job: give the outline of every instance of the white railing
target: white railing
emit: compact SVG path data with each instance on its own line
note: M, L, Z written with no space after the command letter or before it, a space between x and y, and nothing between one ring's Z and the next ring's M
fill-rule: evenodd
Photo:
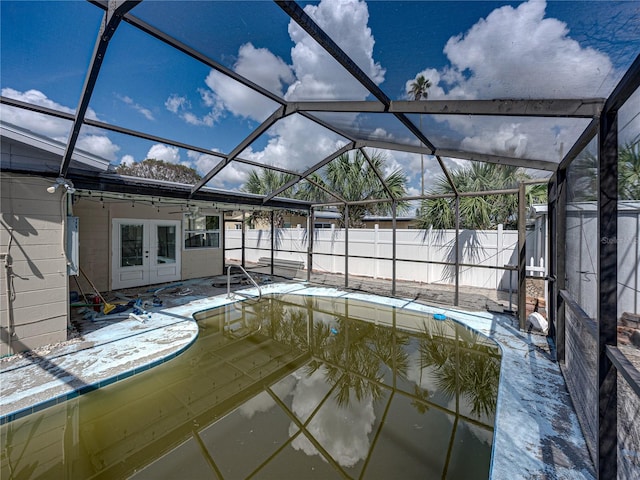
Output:
M526 267L526 271L527 275L544 278L546 277L546 269L545 265L544 258L539 258L539 263L536 267L535 262L532 256L529 263Z
M227 298L232 298L231 293L231 268L234 267L239 268L246 276L253 285L257 288L258 292L258 300L260 300L262 296L262 292L260 287L258 284L250 275L241 265L229 265L227 268Z

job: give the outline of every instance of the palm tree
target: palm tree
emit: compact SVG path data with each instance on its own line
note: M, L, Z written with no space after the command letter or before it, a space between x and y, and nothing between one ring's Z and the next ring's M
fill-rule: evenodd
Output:
M596 202L598 194L598 156L593 150L584 150L575 159L569 167L567 174L568 189L567 194L567 202ZM618 200L640 200L640 140L637 139L620 147L618 151Z
M406 195L406 188L407 180L401 168L397 169L385 176L383 173L386 169L386 158L383 154L376 152L370 156L371 166L362 152L359 150L354 153L344 153L329 163L323 174L314 174L311 179L316 183L322 185L325 189L336 193L348 201L356 201L374 199L387 198L387 194L375 171L380 173L385 183L394 197L398 198ZM364 225L363 219L366 214L387 215L391 213L392 207L391 202L381 202L376 204L358 205L350 205L348 219L350 227L360 227ZM310 183L301 187L298 193L298 198L325 201L335 200L325 191ZM345 207L339 205L338 209L341 214L340 227L345 227ZM401 211L407 208L407 202L398 202L398 207Z
M347 201L356 201L372 199L388 198L387 192L375 171L379 172L392 195L396 198L405 197L407 180L401 168L397 169L385 176L386 164L386 156L376 151L370 157L371 164L359 149L355 154L345 153L333 160L322 173L315 173L310 176L311 182L303 180L282 192L280 196L317 202L336 201L328 192L334 192ZM269 194L297 177L267 169L252 172L240 191L263 195ZM377 204L349 206L349 227L360 227L364 225L363 218L366 214L381 215L391 214L392 206L390 201ZM262 219L269 221L269 212L254 212L251 217L251 221ZM277 227L284 225L284 215L290 212L278 211L274 220ZM344 215L345 207L341 205L338 209L342 216L339 222L339 227L344 227L345 223ZM401 212L408 207L408 202L398 202L397 207Z
M423 75L419 75L415 80L410 86L409 94L413 96L413 99L417 101L423 98L426 100L428 96L428 90L432 85L429 79L426 79ZM424 186L424 159L422 154L420 155L421 161L421 193L423 196L425 191ZM420 115L420 131L422 131L422 115Z
M626 144L620 149L618 158L619 178L619 200L640 200L640 140L637 140Z
M517 225L517 195L493 195L491 196L470 196L460 197L460 223L463 228L478 229L495 229L499 223L514 229ZM474 163L468 168L462 169L451 173L454 183L460 192L478 192L516 187L519 182L531 178L518 167L484 163ZM422 202L418 219L418 227L424 229L431 227L438 229L455 228L455 198L442 198L433 200L426 200ZM528 200L532 203L546 202L546 188L542 187L532 186L527 189ZM448 194L453 193L450 184L444 176L440 176L436 180L435 184L430 193L437 194Z
M279 172L269 169L264 168L258 171L252 169L245 184L241 187L241 191L254 194L263 195L267 195L281 187L296 177L290 174ZM270 222L270 212L264 211L254 211L249 218L250 224L254 225L259 220L266 222ZM282 210L278 210L274 212L274 223L277 228L282 228L284 225L284 218L288 211ZM280 196L291 198L295 198L298 193L294 185L280 194Z

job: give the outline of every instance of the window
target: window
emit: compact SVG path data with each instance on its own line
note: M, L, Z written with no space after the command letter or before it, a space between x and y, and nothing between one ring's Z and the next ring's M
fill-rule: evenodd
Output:
M191 215L184 218L185 222L184 245L185 249L202 248L220 248L220 215Z

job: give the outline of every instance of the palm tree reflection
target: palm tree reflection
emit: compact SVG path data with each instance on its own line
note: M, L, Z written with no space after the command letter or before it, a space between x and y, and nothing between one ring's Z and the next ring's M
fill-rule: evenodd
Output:
M420 357L420 369L430 368L439 390L449 399L459 396L467 401L471 407L471 412L474 416L491 418L495 413L500 367L500 355L496 346L483 341L479 334L459 324L455 323L453 339L445 323L425 324L424 334L421 336L419 345Z
M409 355L411 340L417 341L420 374L411 391L404 392L412 397L412 403L419 412L425 413L433 402L431 398L438 392L448 400L456 398L456 412L461 398L469 405L472 417L491 419L495 413L500 365L500 356L497 346L485 340L483 336L457 323L430 321L424 323L423 332L409 332L377 326L368 322L350 318L348 314L336 314L321 306L312 297L302 297L298 303L274 301L255 307L261 310L254 312L262 318L268 318L261 331L280 343L300 352L309 351L312 359L306 366L308 376L322 368L328 384L334 388L335 399L340 406L347 407L352 400L362 401L370 398L374 401L381 399L392 378L411 381L408 377L410 359ZM425 389L422 384L423 371L434 379L437 392Z
M370 323L351 319L343 315L335 315L335 324L330 325L323 322L314 323L313 334L312 353L316 358L309 363L309 375L324 365L326 373L326 378L330 385L337 385L335 396L339 405L347 407L352 396L359 401L370 398L376 401L383 396L383 378L385 370L401 372L405 375L408 368L408 356L403 347L409 342L409 336L386 328L381 328Z

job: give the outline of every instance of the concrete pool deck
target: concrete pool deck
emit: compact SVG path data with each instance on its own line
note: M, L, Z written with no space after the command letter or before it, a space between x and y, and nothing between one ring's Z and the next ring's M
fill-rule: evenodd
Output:
M409 299L391 298L361 293L352 293L325 287L311 287L302 283L275 283L263 286L263 293L284 293L351 298L426 313L442 313L486 335L500 344L503 353L495 426L491 476L496 479L535 478L591 479L595 474L564 380L545 337L519 331L512 316L483 312L467 312L419 304ZM47 355L27 356L0 365L0 416L3 423L66 400L130 376L171 359L187 348L197 337L198 327L192 316L196 312L233 302L223 294L206 298L185 298L184 304L155 311L145 324L133 319L106 323L99 328L83 335L83 340L56 350ZM246 289L246 294L257 293L252 289Z

